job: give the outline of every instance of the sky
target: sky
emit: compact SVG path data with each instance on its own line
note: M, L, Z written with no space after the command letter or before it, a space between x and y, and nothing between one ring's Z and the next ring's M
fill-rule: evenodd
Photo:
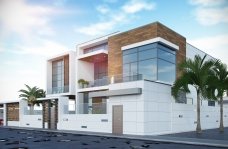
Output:
M0 0L0 100L13 100L18 99L18 90L24 88L24 83L33 86L37 86L46 90L46 62L47 58L70 50L76 50L76 45L83 42L105 35L118 31L126 31L153 22L158 21L187 38L187 42L228 64L228 0L79 0Z

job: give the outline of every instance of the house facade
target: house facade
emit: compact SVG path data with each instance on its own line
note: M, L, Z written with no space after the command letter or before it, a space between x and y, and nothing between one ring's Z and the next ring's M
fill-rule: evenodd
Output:
M175 79L179 77L181 73L177 68L178 64L187 58L193 58L196 54L203 56L206 54L186 42L186 38L158 22L156 22L124 32L111 34L77 45L76 51L71 51L51 58L47 60L47 98L38 99L42 102L42 107L32 114L28 114L27 103L21 99L20 104L20 121L19 126L24 127L33 127L51 129L70 130L100 132L119 134L150 135L182 132L195 130L196 126L196 93L193 87L190 87L192 93L181 96L177 101L171 95L171 88ZM201 105L201 115L202 129L218 128L219 124L219 106L217 102L202 100ZM228 108L224 106L224 117L228 116ZM228 119L224 118L224 125L228 127Z

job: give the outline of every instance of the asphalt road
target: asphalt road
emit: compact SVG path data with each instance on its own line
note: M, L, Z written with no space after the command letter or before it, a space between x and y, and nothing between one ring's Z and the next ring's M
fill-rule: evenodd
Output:
M62 133L48 132L32 130L22 130L7 128L0 127L0 149L106 149L110 148L129 149L222 149L220 148L205 146L188 145L184 144L168 143L151 141L135 140L123 139L107 137L90 136L84 135L70 134Z

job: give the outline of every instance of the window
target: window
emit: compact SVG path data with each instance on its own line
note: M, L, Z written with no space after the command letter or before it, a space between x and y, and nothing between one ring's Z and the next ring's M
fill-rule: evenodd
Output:
M208 101L208 106L215 106L215 101Z
M167 62L167 61L162 60L158 59L158 80L161 80L168 83L173 83L173 82L175 79L175 64Z
M166 83L170 83L172 84L174 82L176 73L175 74L176 68L176 64L175 66L176 60L176 53L173 49L159 43L151 43L153 44L144 45L139 47L133 48L126 50L123 51L123 75L125 78L125 80L129 80L130 76L136 75L142 75L142 78L155 81L156 80L162 81Z
M95 63L94 66L94 76L95 80L98 79L102 79L107 76L107 62L97 62L99 63Z
M157 50L155 49L149 49L151 50L147 50L139 52L139 60L144 60L152 58L156 58L157 56Z
M157 64L156 59L148 59L150 60L140 61L139 64L139 73L143 75L143 79L153 80L157 80Z
M133 53L131 54L126 55L122 56L125 58L123 58L123 62L124 64L127 63L136 62L137 60L137 53Z
M168 61L172 63L175 63L175 55L171 53L167 52L163 50L159 49L158 52L158 58Z
M54 61L52 64L52 92L55 93L61 92L62 89L63 91L64 83L64 64L63 60L57 60L59 61Z

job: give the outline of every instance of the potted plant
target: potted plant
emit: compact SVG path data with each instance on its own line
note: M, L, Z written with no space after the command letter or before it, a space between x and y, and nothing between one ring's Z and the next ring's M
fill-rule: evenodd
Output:
M84 79L80 79L79 78L78 83L81 89L82 87L83 89L84 85L85 80Z
M89 83L89 81L84 81L84 87L88 87Z

